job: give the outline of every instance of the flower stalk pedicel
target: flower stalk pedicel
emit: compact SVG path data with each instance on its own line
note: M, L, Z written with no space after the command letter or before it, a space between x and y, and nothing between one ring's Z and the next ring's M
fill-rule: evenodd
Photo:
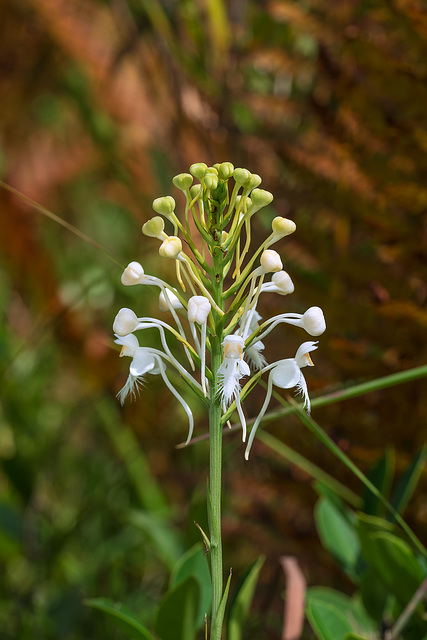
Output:
M208 536L212 586L211 640L220 640L224 611L223 571L221 529L221 482L223 425L236 410L242 427L242 441L246 442L246 420L243 408L244 398L264 373L268 374L267 392L264 403L250 433L244 455L247 460L259 425L268 407L274 386L284 389L294 388L302 395L304 408L309 412L310 404L306 382L301 368L314 365L309 354L317 348L317 342L303 342L294 357L282 359L268 364L264 356L264 339L278 324L285 323L301 328L311 336L320 336L326 327L322 309L313 306L303 313L284 312L263 322L256 306L267 292L287 296L294 291L293 281L283 267L279 253L269 247L296 230L294 222L279 216L273 220L271 233L251 255L251 218L274 199L272 194L259 188L262 178L227 162L208 167L205 163L192 164L188 172L173 177L173 184L184 195L183 216L177 215L175 199L171 196L156 198L152 206L157 215L143 225L143 233L160 241L159 256L175 261L177 283L171 284L146 273L139 262L131 262L123 272L121 280L125 286L154 285L160 289L159 306L163 313L170 313L171 323L148 317L139 318L133 310L125 308L119 311L113 325L117 344L122 346L121 355L131 357L128 379L118 395L122 404L128 395L135 396L148 374L160 375L187 415L189 428L186 443L191 440L194 426L192 411L167 374L169 369L207 405L209 414L210 456L208 499L209 532ZM140 345L135 332L155 327L160 335L162 349ZM181 353L171 349L168 340L175 340ZM172 227L170 236L165 231L165 221ZM241 388L243 377L246 384Z

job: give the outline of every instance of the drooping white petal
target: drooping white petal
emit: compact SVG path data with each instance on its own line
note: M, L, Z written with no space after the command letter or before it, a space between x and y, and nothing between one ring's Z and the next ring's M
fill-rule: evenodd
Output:
M294 358L290 358L278 362L270 374L274 385L280 388L287 389L295 387L299 381L301 373L299 366Z
M130 365L130 371L131 375L138 377L142 376L149 372L152 372L156 365L156 361L152 354L144 347L139 347L135 352L134 356Z
M238 361L226 358L225 358L217 371L218 383L218 390L221 397L224 410L233 402L235 394L240 392L240 385L239 381L241 376L239 369Z
M300 368L307 366L314 366L309 355L308 354L312 351L316 350L319 347L317 346L318 342L308 341L300 345L296 353L295 358L297 363Z
M264 356L261 352L264 350L265 346L261 341L258 341L245 350L245 354L250 362L254 370L260 370L265 366L267 362Z

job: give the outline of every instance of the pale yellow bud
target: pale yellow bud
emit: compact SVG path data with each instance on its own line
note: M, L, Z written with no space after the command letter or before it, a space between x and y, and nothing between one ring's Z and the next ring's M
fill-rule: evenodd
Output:
M206 169L208 168L206 164L204 163L195 163L190 166L189 170L192 175L198 179L201 180L205 174Z
M122 284L126 286L130 286L140 284L144 275L144 270L141 264L137 262L131 262L122 273L121 280Z
M148 236L162 239L162 235L164 231L164 220L160 216L156 216L146 222L142 227L142 231L144 235Z
M243 184L249 181L251 177L251 173L246 169L242 168L236 168L233 173L233 177L236 183L239 184Z
M261 208L270 204L273 200L273 195L269 192L265 190L255 188L251 193L251 198L253 203L257 209Z
M158 213L167 217L172 213L175 209L176 204L174 198L171 196L163 196L165 197L156 198L153 202L152 206L154 210Z
M260 260L261 266L265 273L277 272L282 270L283 266L282 262L279 255L275 250L267 250L263 251Z
M171 258L176 259L182 251L182 243L180 239L176 236L170 236L164 240L159 249L159 255L163 257Z
M284 237L291 234L295 232L296 228L295 224L292 220L279 216L273 219L272 225L272 229L274 234L279 237Z
M205 323L209 314L211 309L211 305L209 301L206 297L202 296L194 296L189 299L188 304L188 318L189 322L201 324Z
M175 186L179 189L183 191L190 188L193 182L193 178L191 174L186 173L182 173L175 176L172 181L174 185Z

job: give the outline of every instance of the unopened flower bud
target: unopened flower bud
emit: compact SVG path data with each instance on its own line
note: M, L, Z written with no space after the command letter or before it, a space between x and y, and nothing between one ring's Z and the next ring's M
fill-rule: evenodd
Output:
M164 232L164 220L159 216L155 216L146 222L142 227L142 233L147 236L152 237L159 238L161 239Z
M202 185L200 184L194 184L190 189L190 194L192 198L193 199L194 199L200 195L202 191Z
M141 264L137 262L131 262L122 273L121 280L122 284L126 286L130 286L140 284L142 279L144 275L144 270Z
M208 169L205 174L203 179L205 184L206 188L212 189L216 189L218 185L218 175L209 169Z
M163 196L165 197L156 198L153 202L152 206L154 210L158 213L167 217L172 213L175 209L176 204L174 198L171 196Z
M246 196L239 195L236 197L235 204L236 208L240 205L240 212L244 212L248 210L249 210L252 205L252 201L250 197ZM243 197L243 202L242 200Z
M260 185L262 181L261 177L257 174L251 174L249 183L249 187L250 189L254 189Z
M313 336L317 336L323 334L326 329L326 325L324 315L322 309L319 307L315 306L310 308L303 314L302 319L302 323L303 327L309 334Z
M169 289L165 289L164 291L162 290L159 295L159 308L161 312L165 312L170 311L171 306L174 310L184 308L178 297Z
M209 301L206 297L202 296L194 296L189 299L188 304L188 318L189 322L201 324L205 323L209 314L211 309L211 305Z
M272 282L276 287L275 291L280 294L283 295L291 294L294 290L294 285L289 275L286 271L279 271L274 273L272 277Z
M265 273L278 272L282 270L283 266L281 259L279 255L276 251L267 249L261 255L260 262L263 269Z
M278 216L273 219L272 225L272 229L274 234L279 237L284 237L293 233L296 229L296 224L292 220L282 217Z
M198 179L201 180L205 174L206 168L207 170L207 165L204 163L195 163L190 166L189 170L192 175Z
M138 319L135 313L131 309L127 308L122 308L117 314L114 321L113 326L113 332L119 336L125 336L133 332L136 328L138 324Z
M224 162L222 163L214 166L217 168L219 177L223 180L227 180L228 179L232 176L234 171L234 167L232 163L230 162Z
M273 199L273 195L269 192L265 190L255 188L251 193L251 198L253 203L258 209L262 207L266 206L271 203Z
M193 178L191 174L186 173L182 173L177 175L172 179L173 184L179 189L183 191L184 191L190 188L193 182Z
M243 184L249 181L249 180L251 176L250 172L246 169L242 168L236 168L233 173L233 177L234 179L237 184Z
M182 243L180 239L176 236L170 236L164 240L159 249L159 253L161 257L164 257L176 259L182 251Z

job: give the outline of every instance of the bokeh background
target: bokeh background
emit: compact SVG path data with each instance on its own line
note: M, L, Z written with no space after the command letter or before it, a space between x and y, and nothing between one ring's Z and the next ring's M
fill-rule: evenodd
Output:
M0 189L1 402L0 407L0 637L5 639L122 638L99 614L82 606L85 597L104 596L124 602L147 622L167 585L172 559L199 539L193 520L205 524L206 442L181 450L174 447L186 437L186 419L162 382L153 376L137 401L121 408L114 396L125 382L127 363L118 359L110 328L118 308L128 305L141 315L158 315L156 292L120 286L120 266L139 259L149 273L173 278L173 266L158 259L158 242L141 236L140 225L153 215L151 201L169 193L181 202L170 180L198 160L210 164L227 160L263 176L262 186L275 194L274 205L253 218L255 243L266 237L275 214L293 218L298 231L276 246L297 287L291 298L265 296L259 310L264 316L321 305L329 324L307 378L312 397L425 363L426 356L427 60L427 14L423 3L413 0L348 0L331 5L327 0L161 0L1 0L0 9L0 170L4 181L92 238L106 250L101 251L4 189ZM309 584L329 585L351 594L353 588L319 544L312 516L316 497L310 477L259 442L254 445L250 463L245 463L238 432L224 439L224 529L226 566L233 566L235 581L261 552L266 556L246 637L280 639L285 582L279 562L281 555L295 555ZM313 417L366 473L389 447L396 449L397 476L425 441L425 383L420 380L313 411ZM360 493L360 485L294 417L270 423L268 431ZM292 356L301 339L297 329L282 327L269 337L266 358ZM406 514L410 524L422 539L427 522L425 474ZM248 417L256 415L265 394L259 387L244 404ZM198 435L208 428L203 409L195 404Z

